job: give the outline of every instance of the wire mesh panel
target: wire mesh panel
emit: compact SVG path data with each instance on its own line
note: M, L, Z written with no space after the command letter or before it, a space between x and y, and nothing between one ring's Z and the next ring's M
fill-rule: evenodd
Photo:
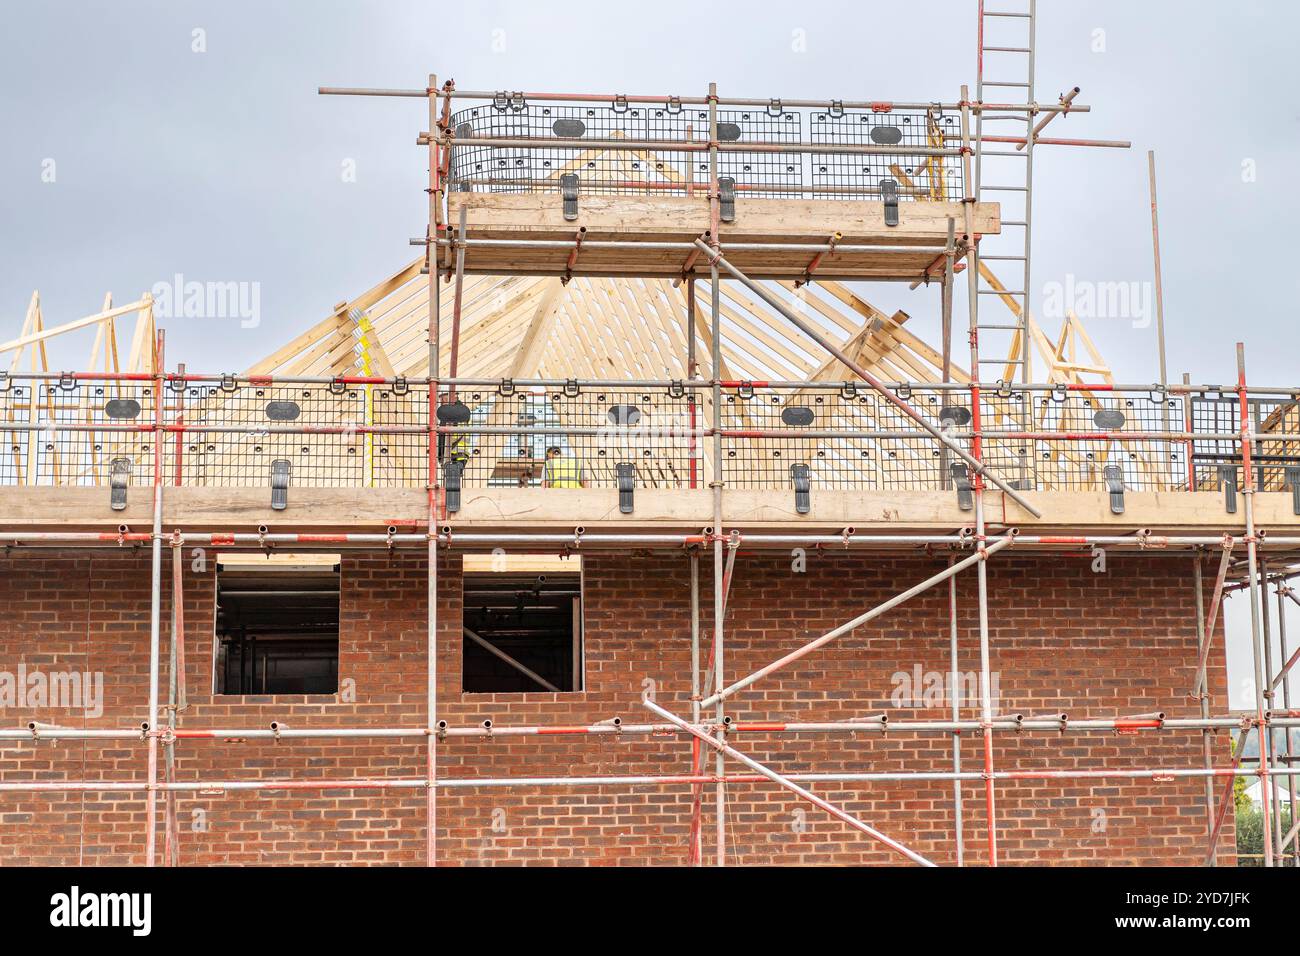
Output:
M880 488L935 489L949 487L952 475L951 465L960 461L941 443L928 436L913 438L880 438ZM896 396L906 402L932 425L954 432L969 430L971 421L969 393L964 393L903 388L895 390ZM882 397L880 401L879 426L886 431L921 431L916 422L895 405ZM960 440L962 447L969 447L969 439Z
M191 386L168 397L173 423L186 425L186 431L172 433L164 443L165 480L193 486L270 486L274 461L289 461L290 486L359 487L371 483L376 455L374 437L353 429L373 423L372 386L254 385L241 382L218 385ZM272 432L277 428L328 428L329 434L291 434ZM234 431L207 430L206 426L239 429Z
M584 192L600 194L648 191L652 182L665 176L649 174L654 158L643 149L623 149L584 145L584 141L645 139L645 111L638 108L509 105L501 108L492 105L462 110L451 117L455 144L451 173L452 187L462 191L529 192L559 188L561 175L578 174ZM475 138L525 138L544 141L538 144L499 146L473 144Z
M793 198L802 194L803 156L796 152L772 152L718 151L718 176L731 178L736 182L737 195L742 198ZM780 110L779 106L765 110L718 110L718 134L720 142L750 143L799 143L802 139L802 116L798 113ZM697 163L703 163L705 180L708 176L707 156L697 159Z
M879 487L880 447L876 438L852 436L851 432L877 430L877 395L850 389L845 393L821 389L779 389L744 386L723 389L719 422L723 430L735 433L722 436L722 479L728 487L776 489L793 487L792 466L807 465L812 487L842 490ZM789 432L844 432L842 437L759 436L752 433L774 430Z
M370 439L368 456L370 476L369 484L382 487L426 487L428 482L427 430L415 433L374 434ZM408 385L404 383L400 386L386 385L363 386L368 389L372 423L377 427L391 427L428 429L428 385Z
M1029 431L1032 425L1032 398L1030 392L1008 387L981 390L981 428L986 434L982 441L981 454L992 470L1017 490L1030 490L1040 488L1038 461L1034 453L1034 443L1024 438L1003 438L989 432L1014 430ZM965 392L948 393L947 403L966 410L970 405L969 394Z
M1193 451L1196 490L1215 490L1229 483L1241 490L1244 486L1241 441L1236 438L1220 439L1196 439ZM1292 477L1300 481L1300 474L1288 475L1288 469L1300 468L1300 442L1280 438L1254 441L1251 448L1253 478L1257 490L1278 491L1289 488ZM1241 433L1241 412L1239 398L1235 393L1199 393L1191 398L1193 431L1208 434L1228 434ZM1295 399L1247 397L1248 426L1256 433L1300 434L1300 408Z
M723 477L729 487L792 488L792 466L807 464L812 487L839 490L898 488L909 489L939 489L951 487L951 466L961 460L931 435L897 435L922 431L912 418L877 392L853 383L845 383L838 389L780 389L743 387L724 389L721 416L722 428L731 433L723 437ZM901 388L895 393L937 429L960 435L970 426L969 393L935 389ZM1012 458L997 440L987 447L989 464L1005 473L1013 465L1024 465L1024 456ZM787 433L777 436L754 434L775 429ZM956 439L965 448L969 438Z
M1059 431L1065 433L1113 433L1114 437L1103 439L1070 437L1034 442L1039 486L1044 489L1081 490L1107 490L1105 467L1118 465L1125 488L1136 491L1170 490L1187 486L1187 442L1176 439L1123 437L1128 433L1157 433L1184 430L1183 399L1169 397L1157 389L1148 394L1058 391L1034 394L1035 431Z
M907 412L877 393L846 382L839 390L735 388L724 391L722 414L723 429L723 474L728 486L768 488L791 487L791 464L808 464L813 486L834 489L893 488L915 490L951 488L966 472L962 458L930 435L914 434L922 430ZM989 469L1017 489L1107 490L1105 466L1117 465L1126 488L1133 490L1171 489L1186 486L1186 441L1123 435L1183 429L1182 401L1163 396L1027 391L1008 387L981 392L982 459ZM967 390L898 386L892 392L938 431L952 435L960 447L969 449L973 419L970 394ZM1059 439L1031 439L1027 434L1045 431L1075 433ZM769 430L807 431L810 437L761 435ZM1115 438L1079 438L1076 433L1114 432Z
M1293 483L1300 483L1300 442L1285 438L1259 440L1252 444L1252 457L1258 489L1268 491L1278 491L1290 488ZM1276 433L1280 435L1300 435L1300 406L1294 398L1281 400L1258 400L1251 404L1252 424L1256 433Z
M809 118L810 139L812 143L894 147L900 151L886 155L850 152L812 154L810 182L815 194L880 199L881 181L894 180L900 199L935 201L960 201L964 192L962 168L957 157L932 156L907 152L908 146L919 150L946 148L949 137L959 134L958 118L937 108L924 111L892 111L870 112L814 111Z
M658 192L683 195L696 190L698 195L705 195L709 182L709 167L707 153L666 149L654 149L650 171ZM709 112L664 106L648 108L645 112L645 138L649 140L679 141L707 143L709 136Z
M882 487L910 489L937 489L954 487L954 465L962 477L968 476L968 467L960 456L932 437L882 439ZM892 391L931 425L946 434L951 434L961 449L971 450L971 440L967 436L974 424L970 392L965 390L898 387ZM989 468L1016 488L1028 490L1035 487L1032 460L1025 441L986 436L982 446L982 458ZM1023 392L981 392L981 424L984 429L1022 430L1027 418L1027 399ZM917 431L921 427L899 407L882 399L880 421L883 431Z
M529 487L541 485L546 477L561 473L587 487L617 487L617 464L631 464L636 487L667 488L704 487L700 457L703 441L682 433L702 426L695 393L687 390L646 389L641 391L574 387L554 390L499 389L458 391L454 404L446 394L439 403L440 420L458 417L468 426L464 432L444 432L439 441L440 461L463 461L465 487ZM448 415L444 410L456 403L464 407L457 415ZM547 470L548 451L562 460Z
M36 407L34 423L42 427L30 433L28 439L34 454L36 484L89 486L107 484L116 460L124 460L129 485L152 485L154 472L153 434L139 430L156 422L154 386L132 382L97 384L69 380L39 382L35 386ZM47 427L53 425L112 425L111 429L64 430Z
M31 422L33 389L31 385L17 383L0 375L0 485L17 485L29 483L29 431L6 428L6 425L27 425Z
M288 462L291 487L424 487L428 479L428 391L424 383L278 383L229 377L218 384L169 382L162 396L164 482L187 485L268 487L277 462ZM436 450L441 480L450 462L463 464L463 487L618 486L621 465L639 488L706 488L712 441L693 433L713 426L705 410L706 392L683 385L605 388L572 382L556 388L518 387L505 380L499 386L445 391L438 397ZM1107 491L1111 466L1128 490L1216 489L1226 482L1242 486L1238 396L1227 390L1172 397L1157 387L1148 392L1022 389L1001 385L981 390L982 457L992 471L1018 489ZM855 382L826 387L733 385L722 389L720 475L728 486L777 490L793 488L792 467L806 465L812 486L830 489L949 489L962 475L960 457L928 434L888 397ZM57 379L0 379L0 484L104 485L119 466L130 484L149 485L153 476L155 397L152 382L89 382L64 375ZM1250 428L1263 436L1252 444L1256 489L1281 492L1300 480L1300 397L1249 396ZM969 389L896 385L892 394L934 427L969 449L973 423ZM1174 438L1190 422L1193 433L1225 437Z
M513 105L476 107L453 114L454 146L450 175L452 188L462 191L527 192L559 189L562 175L577 174L580 192L588 194L684 194L709 183L707 153L609 144L621 140L708 143L709 112L668 107ZM802 158L798 152L728 151L719 153L719 176L734 178L739 196L799 196L803 181ZM777 108L718 111L718 140L727 143L799 143L802 138L802 115ZM474 139L525 138L541 142L506 146L475 145Z

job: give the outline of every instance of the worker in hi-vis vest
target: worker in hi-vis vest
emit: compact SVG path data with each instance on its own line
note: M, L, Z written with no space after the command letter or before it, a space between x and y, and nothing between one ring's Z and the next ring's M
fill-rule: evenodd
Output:
M542 478L542 486L548 488L579 488L584 487L581 461L574 456L564 456L559 446L549 446L546 451L546 458Z
M467 462L469 459L469 448L468 435L464 433L455 433L451 436L449 452L449 457L450 461Z

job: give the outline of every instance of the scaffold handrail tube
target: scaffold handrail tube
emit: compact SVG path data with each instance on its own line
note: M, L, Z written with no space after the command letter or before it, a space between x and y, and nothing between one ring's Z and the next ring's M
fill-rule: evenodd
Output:
M725 388L758 387L839 390L846 382L832 379L802 380L762 380L695 378L677 379L559 378L497 378L450 376L437 378L439 386L499 386L506 382L518 387L576 385L586 387L675 387L705 391L716 382ZM1002 388L1015 391L1168 393L1173 396L1202 392L1215 393L1236 398L1238 385L1219 383L1125 383L1055 382L1007 383L1003 381L925 382L881 379L883 385L893 391L923 388L928 391L969 391L973 386L986 390ZM427 383L424 377L262 375L186 372L164 372L161 376L169 389L190 383L260 386L309 384L378 385L398 386ZM0 371L0 393L16 382L29 381L80 382L133 382L152 385L158 376L146 372L69 371ZM1248 386L1247 395L1271 395L1300 400L1300 386ZM929 251L925 246L896 247L901 251ZM695 248L695 242L673 243L684 249ZM753 244L755 249L781 248L770 244ZM558 242L559 247L571 249L572 242ZM723 241L719 246L724 250L732 246ZM893 247L870 246L874 251ZM527 244L543 240L519 240ZM933 249L943 253L943 245ZM843 243L834 249L845 250ZM466 240L471 243L489 240Z
M803 99L752 98L710 95L693 97L670 94L657 95L606 93L576 93L521 91L488 91L454 89L438 93L450 99L491 102L503 95L535 101L655 105L709 106L768 107L775 103L794 109L820 109L871 110L877 112L887 112L895 110L924 110L935 108L954 112L967 105L974 111L1022 112L1048 114L1057 113L1091 112L1091 106L1083 104L1051 104L944 102L916 102L873 100ZM318 95L342 95L427 98L430 94L428 89L397 89L346 87L318 87Z
M680 731L675 724L614 724L608 722L586 725L505 725L426 728L422 727L218 728L169 729L160 734L161 739L231 742L253 739L406 738L486 738L530 736L587 736L656 735ZM1254 719L1230 716L1199 718L1096 718L1072 719L1063 714L1060 718L996 717L989 723L995 728L1020 732L1087 733L1157 731L1195 732L1239 729L1254 726ZM939 720L889 721L884 719L855 721L733 721L721 723L703 720L694 724L704 732L715 732L723 726L728 733L789 734L813 733L850 734L948 734L980 731L984 723L974 720ZM0 740L142 740L147 732L139 728L103 729L32 725L28 729L0 728ZM1264 726L1275 728L1300 728L1300 717L1267 716Z
M545 533L436 532L434 536L446 548L489 549L496 544L558 545L577 550L592 546L654 545L694 547L728 539L728 535L702 534L577 532ZM428 545L429 534L335 533L261 533L183 532L187 542L255 551L276 544L383 551L401 545ZM1013 528L1011 533L987 535L990 546L1000 543L1058 548L1095 545L1146 552L1175 549L1199 549L1219 545L1222 536L1156 535L1139 533L1130 535L1023 535ZM746 533L745 544L778 547L801 544L844 548L904 545L923 549L927 546L945 545L967 549L975 546L971 535L877 534L856 531L852 534L806 534ZM0 545L139 546L155 539L150 532L50 532L0 529ZM1300 536L1262 535L1261 547L1300 548Z

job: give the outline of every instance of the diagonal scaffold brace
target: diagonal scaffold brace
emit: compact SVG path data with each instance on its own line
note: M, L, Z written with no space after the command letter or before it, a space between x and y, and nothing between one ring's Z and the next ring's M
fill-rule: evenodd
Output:
M836 806L794 783L784 776L711 736L648 699L643 699L643 706L702 741L722 755L731 757L757 773L827 812L836 818L867 835L910 860L922 866L935 867L934 863L907 847Z
M922 581L905 591L805 644L781 658L736 681L702 701L700 706L708 707L730 696L775 671L803 657L822 646L865 624L940 583L953 577L967 568L985 560L989 556L1009 546L1013 539L1009 537L1000 539L962 560L955 562L940 572Z
M710 263L719 266L825 349L888 401L964 462L971 470L971 475L982 475L1035 518L1041 518L1042 514L1003 478L988 470L985 465L929 421L911 405L893 393L887 386L805 322L778 297L743 273L701 239L696 239L695 244L709 259Z

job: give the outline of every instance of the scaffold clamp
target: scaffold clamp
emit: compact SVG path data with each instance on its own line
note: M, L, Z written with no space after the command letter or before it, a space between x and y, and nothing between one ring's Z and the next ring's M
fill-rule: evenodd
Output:
M810 481L810 470L807 464L799 463L790 465L790 471L795 493L795 509L798 514L808 514L811 506Z
M957 495L958 506L960 511L970 511L974 508L973 485L969 473L968 466L964 463L958 462L950 464L950 472Z
M131 472L131 459L124 457L118 457L111 460L110 487L110 506L112 510L117 511L125 510L127 506L127 493Z
M458 458L452 458L444 463L444 474L445 506L448 513L454 513L459 511L461 506L461 495L464 471L466 462Z
M629 462L618 462L615 467L617 480L620 513L628 514L633 513L635 478L635 466Z
M1115 464L1105 465L1103 473L1109 495L1110 509L1113 514L1123 514L1125 509L1124 496L1125 487L1120 466Z
M273 510L286 510L288 501L288 492L291 469L291 462L287 459L277 459L271 462L271 506Z
M899 206L898 183L894 178L885 178L880 181L880 190L884 206L884 219L886 227L895 227L899 225Z
M734 177L718 177L718 184L720 211L720 219L724 222L734 222L736 217L736 183Z
M1218 465L1218 472L1219 482L1225 497L1225 509L1228 514L1235 514L1237 510L1237 467L1233 465Z
M565 173L560 178L563 209L563 216L566 221L575 221L578 217L578 204L579 178L576 173Z

